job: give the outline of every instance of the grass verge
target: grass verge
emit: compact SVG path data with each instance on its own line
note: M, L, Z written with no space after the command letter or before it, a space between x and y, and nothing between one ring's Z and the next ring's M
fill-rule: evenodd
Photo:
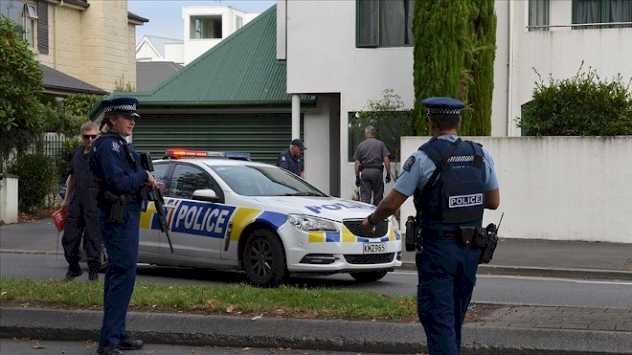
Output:
M391 296L368 291L333 290L328 288L308 289L290 286L281 286L277 288L257 288L245 284L215 285L172 285L136 283L130 306L130 310L142 312L160 312L244 316L259 316L277 318L367 320L398 322L418 322L415 297ZM11 306L102 310L103 284L90 282L67 282L51 280L0 279L0 306ZM489 315L502 306L489 304L477 304L467 313L466 322L476 322Z

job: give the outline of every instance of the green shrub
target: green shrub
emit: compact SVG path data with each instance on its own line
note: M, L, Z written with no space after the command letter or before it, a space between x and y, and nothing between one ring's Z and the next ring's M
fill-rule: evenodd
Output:
M52 158L41 154L29 154L18 157L13 165L8 168L9 172L18 176L18 206L21 211L31 211L44 205L47 196L56 189L55 182L55 166Z
M594 70L590 68L587 72L582 72L582 67L573 78L557 80L550 78L547 86L537 72L540 79L536 84L533 94L533 100L522 107L522 118L518 120L518 125L522 130L522 136L599 136L632 135L632 95L630 91L630 82L624 83L622 78L619 74L610 82L601 80Z

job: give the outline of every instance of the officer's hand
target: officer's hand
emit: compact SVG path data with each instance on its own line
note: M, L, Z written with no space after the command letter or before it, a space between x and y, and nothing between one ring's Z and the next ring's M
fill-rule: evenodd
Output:
M360 187L361 183L361 180L359 176L357 176L355 181L355 185L356 187Z
M388 183L392 182L391 181L391 175L392 174L388 173L385 178L385 182Z
M165 185L165 184L158 179L155 179L154 181L154 185L157 189L161 190L164 189Z
M371 234L371 235L375 233L375 226L368 221L368 216L364 218L364 219L362 222L362 226L363 230Z
M65 199L64 199L61 204L60 208L65 209L67 209L69 202Z
M146 182L150 184L148 185L153 185L155 180L154 176L150 173L152 172L146 171L147 173L147 178Z

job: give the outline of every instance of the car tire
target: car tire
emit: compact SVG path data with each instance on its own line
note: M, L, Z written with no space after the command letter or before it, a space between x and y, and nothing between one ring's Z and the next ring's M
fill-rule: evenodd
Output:
M272 287L276 286L282 282L288 273L287 270L285 254L282 244L276 234L268 230L261 229L253 232L248 238L244 247L242 258L242 264L248 280L253 285L264 287Z
M355 272L350 274L357 282L361 283L365 283L377 281L381 279L386 276L389 271L387 270L380 270L378 271Z

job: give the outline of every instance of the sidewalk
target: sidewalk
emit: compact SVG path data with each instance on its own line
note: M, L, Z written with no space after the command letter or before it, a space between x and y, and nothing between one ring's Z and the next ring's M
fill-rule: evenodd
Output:
M243 317L153 313L130 313L127 327L137 336L149 343L274 348L317 349L325 351L348 351L368 353L421 353L425 347L425 337L419 323L403 323L263 318L256 320ZM478 322L465 324L462 354L508 355L519 354L632 354L632 304L626 309L590 308L546 306L518 306L502 305ZM478 273L527 276L632 281L632 244L502 239L491 264L481 266ZM67 340L80 341L97 339L101 316L101 312L45 309L29 307L15 308L1 307L0 312L0 338L25 337L47 340ZM53 228L44 222L40 225L32 223L0 227L1 239L0 252L55 252L55 238L45 244L32 242L27 235ZM404 268L414 269L414 253L403 252ZM7 232L17 238L5 238Z

